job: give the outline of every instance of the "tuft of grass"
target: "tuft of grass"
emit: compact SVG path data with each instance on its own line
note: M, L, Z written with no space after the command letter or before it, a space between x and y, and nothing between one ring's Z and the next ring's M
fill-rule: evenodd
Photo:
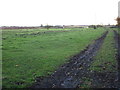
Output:
M95 30L91 29L71 29L73 30L68 29L67 28L68 32L55 32L60 30L54 29L56 30L51 30L51 31L53 32L49 32L50 30L44 30L47 32L38 34L38 32L43 32L43 30L37 29L15 30L4 30L2 31L3 37L2 35L3 40L2 55L2 61L3 69L2 73L3 87L10 88L14 87L15 88L21 88L29 86L34 82L35 82L35 78L39 76L45 76L49 75L57 69L61 65L66 62L68 62L69 58L75 54L76 54L85 48L88 44L92 43L92 41L101 36L101 34L105 31L103 28L99 28ZM31 33L35 33L36 34L31 34ZM22 36L21 34L22 32Z
M117 71L117 67L115 66L117 66L116 55L117 51L115 47L115 45L114 34L112 30L110 30L107 36L104 41L103 45L102 46L95 57L94 56L94 60L90 68L90 70L95 71L103 72L106 71L110 72Z

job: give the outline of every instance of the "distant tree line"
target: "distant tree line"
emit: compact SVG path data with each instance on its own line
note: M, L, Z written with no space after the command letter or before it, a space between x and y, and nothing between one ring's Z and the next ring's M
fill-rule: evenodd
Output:
M94 28L95 29L101 27L103 27L103 25L90 25L89 28Z
M49 29L54 26L51 25L47 25L45 26L44 27L44 28Z
M0 29L32 29L45 28L49 30L51 28L63 28L63 26L58 26L60 25L56 26L48 25L43 26L42 24L39 26L31 26L33 27L27 26L4 26L0 27Z
M41 26L47 29L54 28L64 28L64 26L60 26L58 25L54 26L50 25L44 25L46 26Z

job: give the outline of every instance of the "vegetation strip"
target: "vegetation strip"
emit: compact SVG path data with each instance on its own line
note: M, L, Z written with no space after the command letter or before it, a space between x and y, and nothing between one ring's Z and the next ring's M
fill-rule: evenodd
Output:
M97 51L100 47L102 43L108 32L105 32L101 37L96 40L95 41L94 43L88 46L85 50L81 52L77 55L73 56L70 61L70 62L67 63L62 66L49 77L44 78L40 78L42 77L36 79L36 83L29 88L59 88L57 87L62 88L74 88L78 86L81 82L80 82L82 77L84 77L84 75L88 74L87 70L90 65L90 61L91 62L93 57L96 53Z

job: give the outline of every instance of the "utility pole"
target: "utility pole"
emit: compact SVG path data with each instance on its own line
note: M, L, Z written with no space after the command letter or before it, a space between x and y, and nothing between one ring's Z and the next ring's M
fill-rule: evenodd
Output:
M120 27L120 0L118 3L118 18L117 19L118 27Z

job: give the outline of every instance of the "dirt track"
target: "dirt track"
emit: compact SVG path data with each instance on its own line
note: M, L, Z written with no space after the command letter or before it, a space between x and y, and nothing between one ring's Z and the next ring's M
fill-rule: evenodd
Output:
M120 88L120 36L115 30L114 32L115 46L115 47L117 50L116 61L117 59L117 71L118 69L117 73L116 71L109 72L107 71L101 72L89 72L89 75L86 75L86 77L92 79L92 86L90 87L95 88Z
M87 46L85 50L74 56L70 59L69 63L67 63L61 66L58 70L54 72L51 76L43 78L36 78L36 82L29 88L75 88L79 86L82 82L82 78L86 76L87 75L89 75L89 71L88 69L93 59L92 59L96 54L96 53L99 49L102 44L104 39L106 36L108 32L105 32L100 38L96 39L94 43L90 45Z
M119 59L120 51L119 53L120 48L117 46L120 46L120 42L119 39L120 41L120 36L118 35L116 31L114 31L115 35L114 36L115 42L116 40L115 44L116 46L115 47L118 51L118 55L117 53L116 58L118 61L118 67L117 65L118 69L118 73L117 71L111 71L113 72L108 71L104 71L100 72L96 71L98 72L93 71L95 72L90 72L88 73L90 74L85 77L90 78L92 83L91 84L92 86L90 87L95 88L120 88L120 84L118 82L120 81L117 79L120 79L120 60L119 62L120 58ZM114 66L113 67L114 69Z

